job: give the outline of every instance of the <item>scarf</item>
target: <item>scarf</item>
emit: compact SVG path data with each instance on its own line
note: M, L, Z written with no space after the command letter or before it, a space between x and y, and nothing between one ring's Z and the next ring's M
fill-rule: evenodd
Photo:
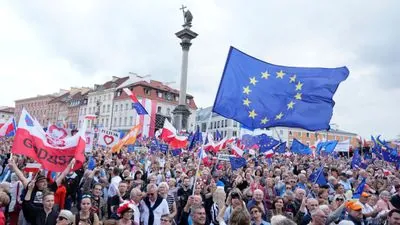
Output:
M154 223L154 215L153 211L162 203L163 200L164 199L159 196L158 195L156 202L155 200L155 204L151 207L151 204L148 197L145 198L144 201L149 210L149 217L148 224L151 225Z

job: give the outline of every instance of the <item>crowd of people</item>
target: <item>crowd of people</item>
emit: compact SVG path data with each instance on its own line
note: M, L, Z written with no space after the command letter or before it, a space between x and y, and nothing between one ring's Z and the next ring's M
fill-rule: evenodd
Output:
M82 168L71 172L74 159L63 172L55 174L50 171L42 170L38 173L29 172L23 169L33 159L11 154L12 138L2 138L0 142L1 159L0 190L0 224L21 225L52 225L56 224L93 225L106 224L133 225L170 225L209 225L268 225L289 224L310 225L352 224L379 225L383 224L394 225L400 224L400 174L393 164L376 159L365 169L351 167L351 158L344 156L335 158L331 156L302 156L291 154L276 154L268 160L263 154L243 154L247 162L244 167L232 171L230 161L221 160L213 153L208 153L208 161L204 162L198 157L197 150L185 151L178 155L158 151L152 152L140 150L128 152L125 148L118 154L113 154L109 150L97 147L91 152ZM319 168L323 168L322 174L328 183L321 185L316 182L310 181L309 177ZM364 179L366 184L358 198L353 198L357 188ZM150 147L151 139L138 141L141 145ZM231 154L229 146L218 153ZM88 160L96 164L89 166Z

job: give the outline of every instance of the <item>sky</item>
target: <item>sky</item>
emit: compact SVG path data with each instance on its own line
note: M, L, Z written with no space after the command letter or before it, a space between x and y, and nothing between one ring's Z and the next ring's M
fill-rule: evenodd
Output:
M350 73L348 79L340 85L334 97L336 103L332 120L340 129L360 134L364 138L380 134L387 139L396 138L400 133L399 105L400 99L400 28L399 1L348 1L344 0L330 1L305 0L295 1L284 0L280 1L258 0L251 1L229 0L206 0L196 1L160 0L148 1L126 0L115 1L99 0L62 0L58 1L44 0L37 1L5 0L0 2L0 80L1 86L0 105L14 106L14 100L57 92L58 90L104 83L113 76L124 77L131 71L141 75L150 74L152 79L167 82L177 82L173 86L177 88L180 80L181 59L182 51L175 33L182 29L183 19L181 5L186 5L194 15L192 30L200 34L192 43L189 54L188 92L194 96L198 107L207 107L213 104L229 48L233 46L264 61L279 65L313 67L331 67L348 66Z

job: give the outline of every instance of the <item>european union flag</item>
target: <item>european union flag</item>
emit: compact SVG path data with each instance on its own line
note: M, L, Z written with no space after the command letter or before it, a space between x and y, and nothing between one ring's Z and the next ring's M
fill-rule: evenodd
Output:
M347 78L349 71L346 67L334 68L307 68L280 66L267 63L246 54L232 47L231 46L223 74L213 108L213 111L227 118L234 119L250 129L274 127L278 126L293 127L297 127L312 131L321 130L326 130L330 128L329 123L332 116L334 103L332 99L340 83Z
M362 162L362 159L359 153L359 151L357 148L354 152L354 153L351 164L351 168L356 168L360 167L359 168L365 169L369 166L368 165Z
M201 134L200 130L198 126L196 131L192 137L190 142L189 147L188 149L191 150L194 148L197 143L202 143L202 132Z
M257 144L258 144L259 148L259 152L262 153L266 152L271 149L272 149L280 143L280 142L269 136L265 134L261 134L260 136L259 134L259 140Z
M315 183L319 185L320 186L328 184L328 183L325 177L323 172L323 168L322 167L318 169L317 172L315 179L314 178L313 183Z
M96 166L96 159L95 161L94 157L90 156L87 167L88 167L89 170L93 170Z
M247 163L245 158L233 157L229 157L232 170L235 170L242 167L246 166Z
M293 139L292 145L291 147L291 151L296 154L303 155L310 155L312 154L312 150L307 146L303 144L296 139Z
M338 142L339 141L333 140L335 141L327 141L318 143L317 148L317 153L320 154L322 150L324 153L331 154L334 150L335 149Z
M286 142L283 142L281 143L277 146L275 147L274 152L277 153L283 154L286 153Z
M148 113L144 107L138 102L134 102L133 104L132 102L132 109L133 107L136 111L138 115L147 115Z
M366 178L363 178L363 179L358 186L353 194L353 198L355 199L359 199L363 191L366 184Z

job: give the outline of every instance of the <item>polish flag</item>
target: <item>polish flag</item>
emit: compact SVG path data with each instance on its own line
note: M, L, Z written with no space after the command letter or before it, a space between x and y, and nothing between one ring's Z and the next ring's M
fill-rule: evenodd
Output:
M227 139L225 138L222 139L222 140L217 143L213 146L213 151L214 153L218 153L221 150L225 148L226 148L226 143Z
M163 128L161 132L160 138L164 141L166 142L170 142L176 134L176 130L172 124L166 119L165 119Z
M4 124L0 124L0 137L5 136L9 134L15 130L16 129L15 125L15 121L13 117L10 117Z
M39 172L41 168L41 164L37 163L27 163L24 169L23 170L23 171L28 173L30 172L35 173Z
M271 149L269 150L264 153L267 159L268 158L272 158L274 154L274 151Z
M169 143L169 144L172 149L185 148L187 147L188 142L187 137L183 136L174 136Z
M231 146L232 152L233 154L238 157L242 157L244 153L244 151L239 147L235 145L233 145Z
M56 172L61 172L66 169L72 159L76 160L75 164L72 170L80 169L85 160L84 154L86 142L85 133L87 126L87 121L85 120L81 129L74 136L61 139L55 139L45 133L45 132L39 123L32 118L24 108L22 111L11 152L14 154L23 155L35 160L37 162L41 164L42 168L48 170Z

